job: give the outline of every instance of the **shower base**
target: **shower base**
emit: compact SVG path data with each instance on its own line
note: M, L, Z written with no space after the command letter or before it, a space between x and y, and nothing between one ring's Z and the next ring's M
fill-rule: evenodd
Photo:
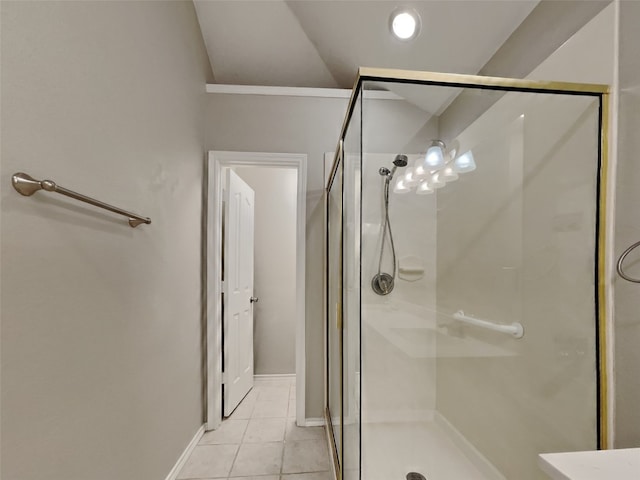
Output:
M433 420L424 422L366 423L362 425L362 478L368 480L404 479L409 472L420 472L429 480L505 480L494 467L476 454L476 458L460 445L460 440L456 440L444 421Z

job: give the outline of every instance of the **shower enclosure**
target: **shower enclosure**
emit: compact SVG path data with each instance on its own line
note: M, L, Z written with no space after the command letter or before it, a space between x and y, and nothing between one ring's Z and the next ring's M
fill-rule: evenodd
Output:
M532 81L379 69L360 69L326 187L326 419L337 479L354 480L452 480L530 480L546 478L537 465L537 454L545 452L591 450L607 445L604 315L604 215L608 90L606 86Z

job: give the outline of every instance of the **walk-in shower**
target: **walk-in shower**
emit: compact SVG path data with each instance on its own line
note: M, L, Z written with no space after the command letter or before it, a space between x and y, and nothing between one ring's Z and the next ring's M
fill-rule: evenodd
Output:
M544 480L536 460L539 453L594 449L607 444L607 422L603 272L607 110L609 90L605 86L532 81L361 68L326 186L326 418L337 478L348 480L426 479L431 480Z

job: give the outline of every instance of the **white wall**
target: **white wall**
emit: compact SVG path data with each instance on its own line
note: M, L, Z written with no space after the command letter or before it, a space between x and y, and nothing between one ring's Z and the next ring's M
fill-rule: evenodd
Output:
M295 169L288 168L256 167L234 167L233 170L255 191L254 295L260 299L254 306L254 374L295 374L296 330L296 265L297 173Z
M2 2L2 181L2 272L2 478L20 480L52 479L87 480L157 480L165 477L203 420L200 281L201 213L205 84L211 72L191 2ZM57 195L41 192L27 199L9 187L11 174L18 171L55 180L62 185L150 217L154 223L131 229L124 218Z
M638 26L640 22L640 3L623 0L620 4L619 57L619 111L618 165L616 207L616 230L615 251L618 255L633 243L640 241L640 224L638 210L640 203L640 165L638 161L640 146L640 60L636 47L640 41ZM616 448L640 447L640 384L638 380L640 374L640 285L629 283L616 276L615 280L616 416ZM640 277L640 269L638 265L638 250L626 258L625 267L629 274Z

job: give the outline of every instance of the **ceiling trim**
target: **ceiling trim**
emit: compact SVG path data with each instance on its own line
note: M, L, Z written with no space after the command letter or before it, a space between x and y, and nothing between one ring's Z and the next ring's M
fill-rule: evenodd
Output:
M264 95L269 96L306 97L337 98L349 99L352 93L351 89L320 88L298 87L263 86L245 85L218 84L206 84L206 93L221 94ZM401 97L389 91L378 91L370 90L365 92L364 98L384 100L401 100Z

